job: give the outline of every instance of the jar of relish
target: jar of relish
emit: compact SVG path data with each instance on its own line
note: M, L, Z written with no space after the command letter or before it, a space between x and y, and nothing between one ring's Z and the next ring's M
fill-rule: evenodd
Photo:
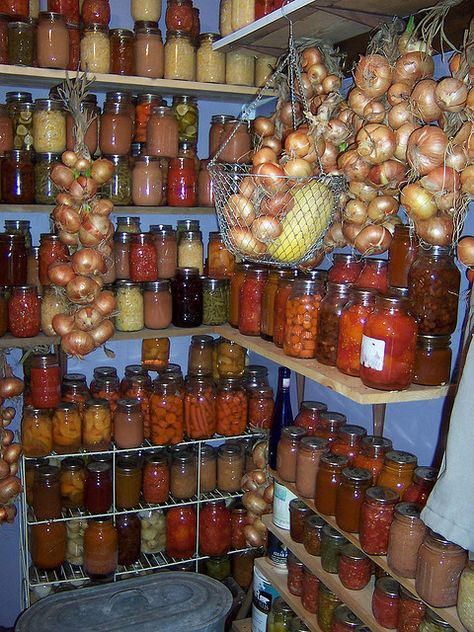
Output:
M252 264L246 263L238 263L236 266L231 278L230 285L229 321L230 326L238 329L239 321L240 291L248 271L252 268Z
M201 555L218 556L224 555L231 547L232 540L231 513L229 509L227 509L224 501L217 501L206 503L201 507L199 517L199 551Z
M323 284L317 281L305 279L297 279L293 285L291 293L286 303L286 313L285 332L283 344L284 354L294 357L307 359L314 358L316 353L316 342L318 338L318 324L319 312L324 290ZM320 335L325 335L322 331Z
M327 410L327 405L321 402L315 401L302 401L298 415L294 418L294 425L306 428L308 436L312 436L315 428L319 425L321 418L321 413L326 412Z
M403 494L402 500L405 502L415 503L422 509L425 505L429 495L438 477L438 471L436 468L428 467L416 467L413 473L413 481Z
M349 543L342 547L338 565L338 572L339 578L344 587L350 590L361 590L369 583L372 573L372 563L370 559L353 544Z
M402 451L393 450L386 453L382 470L377 480L377 486L387 487L396 491L401 498L405 491L411 484L414 470L417 464L417 457L410 453Z
M330 282L327 285L327 292L320 305L319 322L319 330L320 334L316 340L316 349L315 356L317 360L323 364L332 366L336 365L338 343L340 319L343 309L349 300L350 285Z
M308 516L314 515L310 507L305 503L297 498L293 498L289 504L290 526L290 536L292 540L299 543L303 543L304 533L304 527L305 521Z
M320 583L319 588L317 615L317 621L319 626L323 632L331 632L333 616L335 609L341 604L340 600L335 593L334 593L322 583Z
M336 574L338 571L338 566L339 560L343 546L347 543L347 539L338 531L329 525L325 525L322 530L321 547L321 563L322 567L326 572Z
M336 500L337 490L341 481L342 471L349 463L348 457L341 455L334 455L330 453L321 455L316 481L316 485L315 506L318 512L327 515L335 515L336 511Z
M339 327L339 332L336 363L337 368L342 372L349 375L358 376L360 371L360 354L363 332L363 328L369 315L373 310L375 306L375 297L374 293L366 290L358 290L354 289L351 293L351 298L344 308L341 315Z
M328 281L332 283L347 283L352 284L356 282L362 269L362 262L358 260L355 256L347 254L335 254L333 257L333 264L328 272Z
M318 577L306 567L303 567L302 589L301 604L306 611L312 614L316 614L318 607L318 599L319 585L320 583Z
M311 555L320 556L322 534L322 530L326 523L320 516L314 515L309 515L304 519L303 534L303 544L306 551Z
M399 500L399 496L394 490L378 486L367 489L365 493L365 498L360 511L359 537L362 548L368 555L383 555L387 553L389 542L390 527L393 520L395 506Z
M195 551L196 539L196 512L193 505L171 507L166 514L166 553L171 557L178 559L187 559L192 557Z
M331 444L331 452L334 454L341 454L348 457L350 463L351 465L356 455L359 453L362 440L367 434L365 428L355 425L347 424L338 430L336 438Z
M245 335L256 336L260 336L262 309L261 311L262 298L268 271L264 268L253 268L247 271L245 278L240 290L239 311L239 332Z
M352 463L354 467L365 468L372 472L372 484L375 485L378 477L383 468L383 464L385 455L388 451L392 450L392 440L383 437L369 435L363 437L361 441L360 450L355 456Z
M172 310L173 314L172 321L176 327L198 327L202 322L202 282L199 276L199 270L196 268L177 268L176 273L171 282L172 294Z
M37 295L37 288L30 286L17 286L12 288L8 304L8 319L10 332L13 336L23 338L33 337L39 335L41 318L40 309L40 301Z
M361 508L364 498L365 492L372 483L372 475L370 471L362 468L347 467L342 470L341 482L336 494L336 508L335 512L336 522L339 527L345 531L357 533L359 530L359 523Z
M382 577L376 580L375 587L372 598L372 612L377 623L385 628L392 629L396 629L398 624L399 606L400 602L399 591L399 584L392 577Z

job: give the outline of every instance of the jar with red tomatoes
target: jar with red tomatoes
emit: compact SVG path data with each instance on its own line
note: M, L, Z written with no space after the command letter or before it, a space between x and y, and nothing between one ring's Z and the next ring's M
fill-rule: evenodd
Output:
M312 436L314 430L320 422L322 413L327 411L327 405L321 402L308 400L301 403L299 412L294 421L295 426L306 428L308 436Z
M180 207L197 206L197 176L193 159L188 157L171 158L169 165L167 184L167 201L170 206Z
M36 408L56 408L59 404L61 400L61 377L59 365L56 355L52 354L47 354L43 355L35 354L31 361L30 379L31 399L32 405Z
M40 330L40 301L37 295L37 288L32 286L18 286L12 288L12 292L9 299L8 306L8 315L9 329L12 335L16 337L25 338L37 336Z
M351 294L351 298L343 310L340 320L336 364L337 368L342 372L349 375L358 376L360 371L360 354L363 332L363 328L369 315L373 310L375 306L375 297L374 293L366 290L353 290Z
M331 411L326 411L321 413L319 422L314 428L311 434L314 436L327 439L330 445L334 442L340 429L346 424L347 419L345 414Z
M398 632L417 632L424 618L427 609L425 604L402 586L400 586L400 598L398 624Z
M364 551L370 555L383 555L387 553L389 542L390 527L393 520L395 506L399 500L399 496L394 490L378 486L367 489L365 493L365 499L362 505L360 515L359 533L360 543Z
M331 450L333 454L341 454L348 457L350 465L353 461L360 450L362 440L367 434L365 428L355 425L347 424L338 430L336 438L331 444Z
M191 33L193 22L193 9L191 0L168 0L165 18L167 31L182 31L187 33Z
M355 284L356 287L360 289L365 289L379 292L379 293L383 294L387 293L388 287L388 260L373 258L368 258L365 261L359 276Z
M378 476L382 470L385 454L392 449L392 442L390 439L383 437L369 435L362 438L359 453L354 457L353 462L354 467L360 467L368 469L372 472L372 483L375 485Z
M362 504L364 500L365 492L371 484L372 476L370 471L362 468L347 467L342 470L341 481L336 493L336 502L335 515L337 526L346 531L357 533L359 530L359 523Z
M80 21L79 0L48 0L48 6L47 11L62 14L66 20L72 24L79 25Z
M400 602L399 591L399 584L392 577L382 577L376 580L375 587L372 598L372 612L377 623L383 627L390 629L396 629L398 624L399 606Z
M143 482L142 489L145 502L153 504L158 504L166 502L169 498L170 482L170 474L168 458L164 451L147 455L143 469Z
M267 275L267 270L263 268L253 268L247 271L245 279L241 287L239 305L239 332L244 335L259 336L261 327L261 303Z
M28 18L29 14L29 0L2 0L0 3L0 12L8 16L13 19L19 20Z
M130 275L130 280L136 282L156 281L157 277L157 255L152 235L148 233L139 233L132 235L130 247L130 259L129 263Z
M109 0L84 0L81 13L83 22L86 27L92 24L98 24L104 26L108 26L110 21L110 7Z
M364 326L361 349L361 357L360 378L366 386L383 390L403 390L408 388L412 381L414 367L417 332L416 320L406 311L406 301L395 296L377 297L375 311L370 314Z
M274 0L255 0L255 20L265 16L272 12L274 9Z
M344 587L350 590L361 590L369 583L372 573L372 562L359 548L352 544L348 543L342 547L338 565L338 572L339 578Z
M199 516L199 550L201 555L218 556L224 555L231 547L232 540L231 511L227 509L224 501L217 501L204 504L201 508Z
M318 361L325 365L336 366L337 351L338 343L340 318L343 310L349 299L351 286L347 284L333 283L329 282L327 285L327 293L321 302L319 316L319 334L316 341L316 351L315 356Z
M303 591L303 572L304 564L292 553L288 551L287 567L288 571L287 580L287 586L290 593L296 596L302 597Z
M231 277L230 284L229 318L229 323L233 328L238 328L239 318L240 290L246 277L247 271L252 268L252 264L246 263L237 264Z
M403 501L417 504L419 507L423 508L427 501L429 495L438 477L438 471L436 468L426 467L416 467L413 473L413 481L409 487L405 491L402 498Z
M356 282L362 269L362 262L358 260L355 256L348 254L335 254L333 257L333 264L328 273L328 281L332 283L349 283L351 284Z
M196 512L193 505L171 507L166 514L166 552L170 557L178 559L187 559L192 557L195 551L196 539Z

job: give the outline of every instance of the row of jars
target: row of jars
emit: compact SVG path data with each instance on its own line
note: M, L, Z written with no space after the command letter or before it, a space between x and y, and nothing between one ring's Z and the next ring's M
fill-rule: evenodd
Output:
M62 518L62 510L76 509L85 510L93 514L106 514L113 508L118 510L137 509L145 503L152 505L190 500L216 490L225 494L233 494L240 491L245 461L242 444L228 442L217 449L205 444L194 448L176 447L166 451L149 451L141 455L134 453L122 453L116 457L114 476L112 468L112 456L90 457L87 464L83 457L66 457L60 462L60 466L50 465L48 459L29 459L26 463L26 481L27 501L33 509L36 521ZM198 468L200 472L198 491ZM245 510L241 518L245 521Z

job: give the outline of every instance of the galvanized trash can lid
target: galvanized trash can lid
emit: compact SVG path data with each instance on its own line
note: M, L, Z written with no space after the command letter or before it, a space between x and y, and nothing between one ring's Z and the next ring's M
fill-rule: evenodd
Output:
M225 618L231 607L233 599L230 591L221 583L203 574L181 572L165 572L141 578L135 578L104 585L68 591L40 600L23 613L18 620L14 631L24 632L131 632L223 632Z

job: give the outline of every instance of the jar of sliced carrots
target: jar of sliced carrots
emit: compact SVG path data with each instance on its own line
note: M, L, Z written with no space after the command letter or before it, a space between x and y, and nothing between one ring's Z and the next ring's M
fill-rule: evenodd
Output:
M321 281L306 279L296 279L286 305L286 317L283 347L284 353L288 356L307 359L315 357L318 326L319 307L324 293L324 287Z
M244 434L247 423L248 404L246 391L242 384L241 380L237 378L223 378L219 380L216 401L216 423L217 433L226 436L234 436Z
M212 437L216 431L215 391L212 378L204 377L188 377L185 389L184 404L184 412L185 430L187 438L192 439L204 439Z
M181 395L179 382L171 376L165 376L153 382L153 391L151 394L149 402L150 410L150 434L151 442L156 445L166 445L180 443L183 439L183 399Z
M125 398L135 399L139 401L143 417L144 439L150 439L150 400L151 386L149 377L144 375L134 375L127 379L127 387L124 394Z
M295 280L294 276L289 278L280 278L279 280L274 302L274 312L273 335L273 343L278 347L282 348L284 340L286 319L286 304L292 290Z

